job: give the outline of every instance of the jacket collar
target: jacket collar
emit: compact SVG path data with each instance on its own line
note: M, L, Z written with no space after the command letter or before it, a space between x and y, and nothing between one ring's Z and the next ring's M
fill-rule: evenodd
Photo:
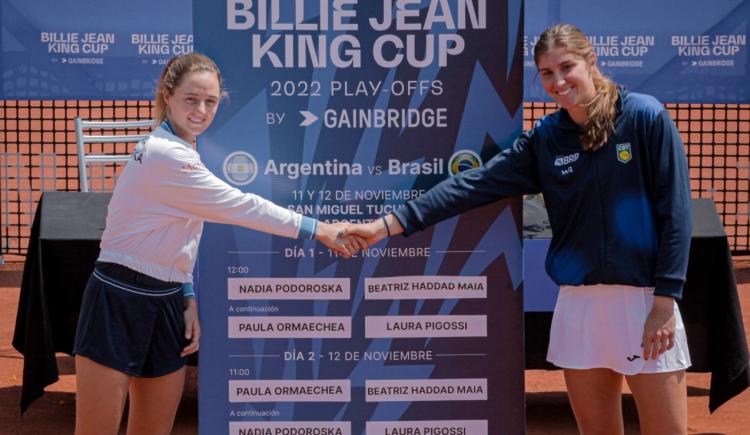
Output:
M162 128L171 134L177 136L176 132L175 131L167 119L165 119L160 125L161 129Z
M174 140L187 147L188 148L193 149L193 146L177 135L174 129L166 118L159 126L160 129L163 130L171 136L172 136Z

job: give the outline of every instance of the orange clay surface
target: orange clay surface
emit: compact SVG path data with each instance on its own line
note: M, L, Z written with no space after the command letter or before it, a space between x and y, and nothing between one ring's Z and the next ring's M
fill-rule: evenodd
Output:
M75 378L73 357L58 353L57 361L60 372L60 380L47 388L45 396L33 403L22 418L19 409L23 363L22 356L13 349L11 344L18 301L22 264L10 263L0 266L0 434L56 435L73 433L75 414ZM566 395L561 371L527 370L526 375L527 434L534 435L577 434L576 426ZM712 414L708 413L709 374L688 373L688 426L690 434L715 434L750 435L750 390L746 390ZM197 434L197 369L190 367L184 395L177 415L173 435ZM735 258L735 265L745 326L750 325L750 257ZM638 420L632 396L626 390L623 399L626 434L638 434Z

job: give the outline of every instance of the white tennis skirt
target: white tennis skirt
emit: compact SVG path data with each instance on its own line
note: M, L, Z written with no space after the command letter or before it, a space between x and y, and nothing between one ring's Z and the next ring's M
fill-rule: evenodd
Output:
M676 302L674 308L676 326L674 347L654 359L644 360L642 345L643 326L654 301L653 288L649 288L615 285L591 285L587 286L561 286L552 321L547 360L558 367L575 369L608 368L625 375L676 371L688 368L691 364L683 322Z

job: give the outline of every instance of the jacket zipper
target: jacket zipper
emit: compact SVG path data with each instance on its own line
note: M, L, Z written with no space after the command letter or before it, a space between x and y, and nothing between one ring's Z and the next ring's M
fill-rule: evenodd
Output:
M599 200L601 212L602 238L602 252L603 272L603 276L606 276L608 267L607 246L607 235L604 202L602 193L598 168L597 161L597 157L596 153L601 151L597 150L592 152L592 158L594 171L596 192Z

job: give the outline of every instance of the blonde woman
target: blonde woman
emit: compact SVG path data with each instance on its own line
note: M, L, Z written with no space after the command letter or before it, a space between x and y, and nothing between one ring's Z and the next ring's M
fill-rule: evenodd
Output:
M590 42L577 27L563 23L544 30L533 52L542 86L561 109L544 117L509 148L482 166L448 179L393 213L366 224L352 226L346 233L360 235L373 244L390 235L413 233L462 212L504 197L543 192L553 234L546 262L547 273L561 287L552 324L547 360L563 369L571 405L581 434L623 434L621 391L624 378L634 394L643 434L665 435L687 433L685 369L691 364L684 329L675 300L681 297L687 266L691 229L691 200L686 159L679 133L664 106L651 96L628 92L601 74Z

